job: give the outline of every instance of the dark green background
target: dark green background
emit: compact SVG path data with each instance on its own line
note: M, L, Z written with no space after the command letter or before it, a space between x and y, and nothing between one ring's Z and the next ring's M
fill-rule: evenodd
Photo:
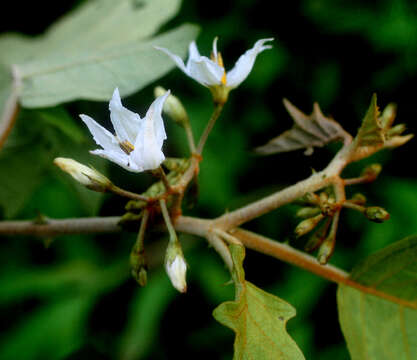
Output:
M202 53L209 54L213 37L219 36L218 44L227 68L231 68L237 58L259 38L274 37L273 48L260 55L250 76L232 95L206 146L201 171L199 204L185 213L200 216L213 217L308 176L312 170L324 167L339 146L318 150L309 158L298 152L258 158L250 150L291 127L291 120L280 102L284 96L305 112L311 112L313 101L318 101L324 113L333 116L348 131L355 134L372 95L376 91L381 108L389 102L398 103L398 121L406 123L410 132L416 133L415 89L417 68L417 4L413 1L397 0L363 1L311 0L294 2L240 1L185 1L178 16L163 28L186 22L200 23L202 30L197 42ZM160 265L156 265L150 270L148 287L141 290L129 276L128 257L135 234L58 237L47 250L41 240L30 237L2 238L0 244L0 359L136 359L139 353L145 359L197 358L202 359L231 359L233 333L215 322L210 313L219 303L232 297L233 287L224 285L229 278L220 261L201 239L184 239L189 270L187 295L179 295L173 291ZM117 215L123 212L124 201L108 195L103 197L91 196L50 164L54 156L70 156L86 162L96 161L85 150L95 148L85 128L77 120L77 113L86 113L98 119L108 119L107 104L80 101L52 110L22 111L15 129L0 157L0 174L11 187L17 183L23 195L20 201L3 186L0 196L11 204L2 210L3 216L21 219L34 218L38 212L57 218L93 215ZM331 262L348 270L361 258L390 243L417 232L417 190L415 158L416 144L412 141L401 149L381 153L346 170L346 176L355 176L366 163L379 161L385 168L375 184L357 187L351 191L364 191L371 204L383 206L391 213L391 219L385 224L370 223L355 213L345 212L340 225L337 248ZM349 359L337 319L335 285L271 258L248 251L245 266L248 280L289 302L297 308L297 317L289 322L288 329L308 359ZM38 34L81 1L41 2L16 2L11 3L0 30ZM196 135L202 131L211 111L210 93L176 69L158 82L181 97L189 112ZM293 217L296 206L287 206L247 225L251 229L281 241L289 241L300 248L305 239L295 240L290 236L297 222ZM108 170L114 182L134 191L143 191L151 179L146 175L135 176L110 163ZM165 155L180 156L186 154L185 137L176 126L168 122ZM143 115L152 99L153 85L124 100L127 107ZM166 238L153 234L146 239L156 263L161 262Z

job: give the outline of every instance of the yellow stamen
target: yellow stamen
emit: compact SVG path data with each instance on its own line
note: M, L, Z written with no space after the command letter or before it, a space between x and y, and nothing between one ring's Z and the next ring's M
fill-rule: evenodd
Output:
M224 68L224 65L222 57L220 52L217 53L217 59L214 54L215 53L211 53L211 60L215 62L224 69L224 71L223 75L221 79L221 83L224 85L226 85L227 80L226 77L226 72Z
M134 149L134 145L132 144L127 140L126 140L122 142L119 142L119 146L128 156Z
M220 52L218 52L217 62L224 70L223 77L222 75L221 81L223 85L226 85L226 72L224 68L224 65L222 57Z

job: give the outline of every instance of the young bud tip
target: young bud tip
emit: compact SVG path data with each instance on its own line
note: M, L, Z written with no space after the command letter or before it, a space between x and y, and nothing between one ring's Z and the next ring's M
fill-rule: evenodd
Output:
M163 108L163 112L173 119L177 123L182 126L189 122L188 116L186 111L184 107L179 98L171 94L167 98L164 104ZM154 89L154 93L155 97L159 97L165 94L167 90L160 86L159 86Z
M374 222L381 223L389 219L390 218L390 214L384 209L380 207L374 206L366 208L364 213L366 217L370 220Z
M172 284L179 292L184 293L187 291L186 276L187 265L184 260L183 256L177 255L172 262L168 260L165 262L166 271L170 279Z
M54 159L53 163L65 172L69 174L77 181L88 188L92 190L100 192L104 192L109 189L112 185L111 181L103 175L96 170L92 168L86 166L72 159L59 157Z

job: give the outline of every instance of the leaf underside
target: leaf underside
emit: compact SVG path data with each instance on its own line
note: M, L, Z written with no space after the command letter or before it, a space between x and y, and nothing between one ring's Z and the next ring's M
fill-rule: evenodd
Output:
M294 126L277 137L274 138L264 145L255 149L256 153L267 155L301 149L306 149L305 154L311 156L314 147L322 147L331 142L350 138L350 135L343 129L339 123L332 119L324 116L316 102L314 105L312 115L307 115L299 110L286 99L284 99L284 105L294 121Z
M222 303L214 310L213 314L217 321L233 330L236 334L234 346L234 359L286 359L290 360L304 359L304 356L294 341L288 334L286 330L286 324L289 319L295 316L295 310L292 306L281 299L258 288L246 280L242 264L244 257L244 247L237 245L230 246L235 268L233 276L236 288L236 300Z
M344 285L340 285L337 296L340 322L351 356L353 360L376 359L381 360L396 359L417 359L417 237L413 236L397 242L374 254L358 265L352 272L351 279L365 286L378 291L384 296L378 297Z
M195 25L184 25L154 38L150 38L162 25L176 14L180 6L181 0L166 1L162 0L99 0L85 3L58 21L43 35L33 38L17 34L7 34L0 37L0 63L8 69L10 77L13 69L13 78L21 85L20 102L24 107L46 107L77 99L98 100L109 100L115 87L119 87L122 96L132 94L165 74L176 65L171 60L153 48L154 44L165 47L181 56L185 55L189 42L197 36L198 30Z

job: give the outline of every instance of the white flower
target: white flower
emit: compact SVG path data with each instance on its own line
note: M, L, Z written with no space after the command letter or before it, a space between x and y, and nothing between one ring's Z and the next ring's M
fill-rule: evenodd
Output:
M74 179L90 189L103 192L107 190L112 184L110 180L96 170L92 168L86 166L72 159L59 157L54 159L54 164L58 166L62 170L70 174Z
M114 135L100 125L93 119L81 113L80 117L87 126L97 144L104 148L91 151L92 154L98 155L116 163L127 170L134 172L141 172L147 170L152 170L158 168L165 158L161 148L166 137L163 121L161 115L163 104L170 92L168 91L162 96L158 97L151 105L145 117L141 119L139 115L123 107L118 89L116 87L109 105L110 113L110 118L116 134Z
M272 47L269 45L264 45L265 42L274 40L271 38L258 40L255 44L252 49L247 50L238 60L233 68L226 73L221 55L217 50L217 36L213 42L213 48L211 58L200 55L195 42L191 42L189 46L189 57L186 65L178 55L173 54L168 50L164 48L156 47L156 49L163 51L171 58L184 73L206 87L210 87L223 85L230 89L237 87L240 83L244 81L249 74L254 64L257 55L261 52Z
M186 292L187 288L186 281L186 274L187 266L181 253L176 255L173 261L167 260L165 264L166 271L170 279L172 284L176 289L182 293Z

